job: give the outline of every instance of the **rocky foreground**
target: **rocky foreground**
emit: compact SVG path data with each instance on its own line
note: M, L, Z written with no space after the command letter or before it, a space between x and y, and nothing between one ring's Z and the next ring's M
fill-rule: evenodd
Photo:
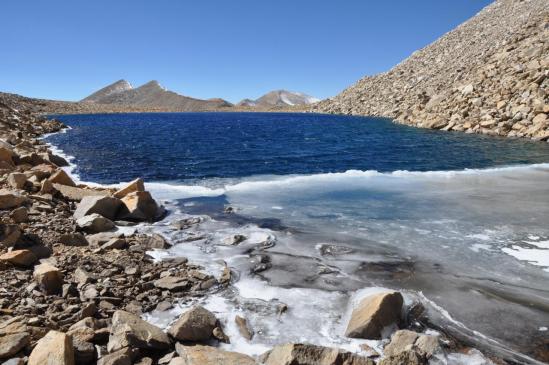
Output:
M168 310L178 301L201 297L230 285L231 273L228 267L219 278L210 276L184 258L155 262L146 253L151 249L166 249L170 245L162 236L137 234L131 227L140 222L152 222L162 218L167 212L150 196L140 178L117 190L77 184L62 168L68 162L54 154L38 139L42 134L61 131L64 124L38 117L27 109L25 103L18 104L9 98L0 98L0 364L54 365L91 364L111 365L134 364L206 365L211 364L265 364L269 365L320 364L373 365L374 360L383 365L404 364L426 364L429 359L457 349L455 342L445 336L422 333L420 304L407 308L400 293L389 291L368 296L354 309L345 334L348 338L380 340L388 327L394 330L381 353L363 343L361 353L306 344L283 344L258 357L221 350L218 345L230 341L215 314L197 304L185 312L165 331L143 320L141 314L154 310ZM254 331L246 319L238 316L234 318L243 340L253 341ZM181 221L174 224L175 229L187 229L194 221Z
M549 8L546 0L497 0L472 18L430 45L418 51L386 73L365 77L335 97L313 106L312 111L318 112L389 117L400 123L417 127L509 137L522 137L542 141L549 141Z

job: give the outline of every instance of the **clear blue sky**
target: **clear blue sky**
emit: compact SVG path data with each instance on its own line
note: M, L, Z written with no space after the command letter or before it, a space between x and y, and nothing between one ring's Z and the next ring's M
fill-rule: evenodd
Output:
M128 80L135 86L154 79L173 91L200 98L221 97L234 102L246 97L255 98L270 90L282 88L306 93L322 98L334 95L363 76L386 71L416 50L428 44L476 13L492 1L486 0L393 0L389 1L349 0L202 0L198 1L170 0L14 0L2 2L0 14L0 90L35 97L69 100L78 100L98 89L121 78Z

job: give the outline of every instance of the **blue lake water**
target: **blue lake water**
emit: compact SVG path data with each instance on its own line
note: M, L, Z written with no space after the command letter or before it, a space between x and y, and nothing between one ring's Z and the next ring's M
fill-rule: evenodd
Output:
M434 322L513 360L532 363L541 358L548 339L549 315L549 166L549 144L412 128L394 124L386 119L308 114L229 113L162 113L154 114L72 115L57 116L72 129L46 139L73 159L75 175L84 181L112 184L143 177L156 198L165 200L171 215L150 229L160 231L178 245L161 255L183 255L215 272L223 260L240 276L230 303L241 309L286 298L300 316L268 319L268 309L262 307L261 316L247 313L254 326L262 331L248 347L233 341L229 348L253 353L281 341L307 341L326 345L351 346L338 332L341 311L361 289L382 287L403 290L410 300L422 300ZM211 216L194 231L170 231L169 222L190 215ZM269 257L270 270L249 274L257 252ZM226 237L236 233L245 234L249 239L237 247L224 244ZM230 310L216 302L207 304L221 312ZM228 205L235 210L230 214L223 211ZM257 246L269 241L268 248Z

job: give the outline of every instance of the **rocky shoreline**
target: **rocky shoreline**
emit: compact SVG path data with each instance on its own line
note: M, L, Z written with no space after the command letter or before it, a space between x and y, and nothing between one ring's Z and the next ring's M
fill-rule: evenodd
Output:
M148 250L169 248L170 243L159 234L139 234L131 227L140 222L152 222L162 218L166 212L145 189L144 181L137 179L118 190L75 183L62 168L68 162L52 153L39 137L47 133L60 132L64 124L38 116L21 105L2 99L0 103L0 149L2 176L0 180L0 214L2 218L0 239L0 362L11 365L20 364L99 364L103 365L126 364L201 364L323 364L371 365L424 364L449 352L468 352L468 348L444 334L429 332L420 302L405 306L401 292L388 291L367 296L354 308L345 333L348 338L375 340L390 337L382 342L384 347L381 352L364 343L359 354L338 349L299 343L280 345L258 357L222 350L216 344L232 341L224 332L224 324L211 312L199 305L191 306L166 331L143 320L140 316L153 310L168 310L178 301L204 297L231 285L231 270L227 267L219 277L213 277L183 258L157 261L147 254ZM236 316L234 320L243 339L252 340L255 331L245 318ZM182 221L173 223L181 230L189 229L196 221ZM280 315L291 309L291 303L280 309ZM235 236L233 244L239 244L239 237Z

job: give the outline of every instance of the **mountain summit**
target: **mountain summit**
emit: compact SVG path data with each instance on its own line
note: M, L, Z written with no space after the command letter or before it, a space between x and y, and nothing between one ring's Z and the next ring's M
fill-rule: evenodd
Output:
M105 87L90 95L80 102L86 102L101 103L101 100L103 100L114 94L116 94L133 89L132 85L128 81L121 79L112 84Z
M302 93L293 92L285 90L275 90L266 94L255 100L247 99L242 100L237 104L238 106L259 107L279 107L301 105L307 105L315 103L319 101L319 99L313 97Z
M148 107L165 110L180 111L201 111L222 109L233 106L232 104L222 99L216 98L205 100L184 96L168 90L155 80L150 81L134 89L126 80L120 80L112 84L101 89L82 100L82 102L87 103L123 105Z

